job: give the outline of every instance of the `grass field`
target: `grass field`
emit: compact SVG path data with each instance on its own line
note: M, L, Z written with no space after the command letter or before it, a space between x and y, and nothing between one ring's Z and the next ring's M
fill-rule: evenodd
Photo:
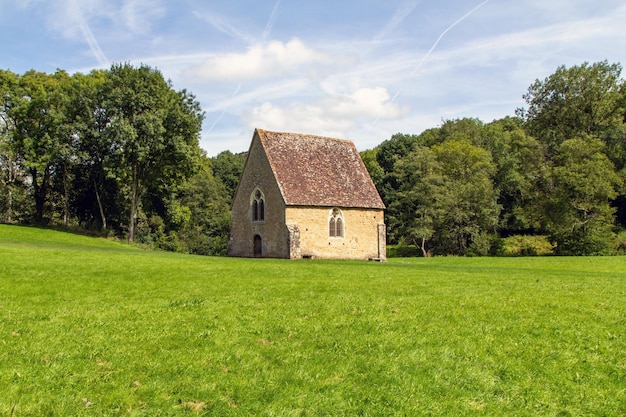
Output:
M622 257L566 258L439 258L392 259L387 263L347 261L240 259L204 257L145 251L116 242L41 229L0 225L0 416L166 416L170 415L261 416L345 416L500 415L533 416L626 415L626 259Z

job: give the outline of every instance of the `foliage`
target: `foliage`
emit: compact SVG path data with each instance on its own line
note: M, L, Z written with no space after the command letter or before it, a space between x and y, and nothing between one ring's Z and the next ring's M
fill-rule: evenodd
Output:
M382 189L385 173L383 169L379 164L377 159L378 155L378 149L371 149L359 153L362 159L366 168L370 175L375 186L378 190Z
M439 220L437 210L439 206L437 199L441 191L445 186L440 164L431 150L427 148L419 147L398 162L396 171L394 173L400 186L394 200L389 203L389 212L388 219L392 241L411 243L421 250L423 256L430 256L432 252L426 246L426 242L430 240L433 236Z
M611 246L615 209L610 205L610 201L616 198L618 188L621 182L611 161L601 152L603 145L599 140L592 138L585 139L570 139L563 142L556 149L549 192L547 194L545 210L546 228L556 246L557 254L604 254Z
M543 186L547 204L544 208L547 222L546 231L551 235L559 253L576 254L606 253L612 240L612 230L616 221L624 225L623 208L615 213L616 206L623 205L623 184L626 177L626 90L621 77L621 65L605 61L592 64L585 63L569 68L562 66L552 75L543 81L538 80L530 86L525 98L529 107L518 112L525 117L527 130L541 141L546 151L548 172Z
M446 121L417 135L398 133L376 147L360 154L387 208L388 244L413 244L424 257L432 254L481 255L497 253L497 238L518 235L549 236L557 254L607 254L619 251L615 236L626 226L626 86L621 76L621 65L604 62L559 68L547 78L533 82L524 96L528 108L517 109L517 115L485 123L473 117ZM143 65L115 64L110 69L70 75L61 69L51 75L32 70L20 75L1 69L0 75L0 221L80 227L129 238L161 249L202 254L225 254L230 206L247 154L226 151L207 159L197 142L204 114L194 96L185 90L175 91L158 70Z
M27 201L27 188L26 174L20 162L21 157L15 135L15 120L11 114L14 105L13 100L16 93L19 79L17 75L9 71L0 70L0 198L0 220L9 223L22 220L28 216L29 208Z
M390 258L416 257L422 255L420 251L416 246L412 245L402 245L387 245L387 257Z
M39 229L0 225L0 294L2 343L0 347L0 414L25 416L54 415L222 415L226 416L273 415L594 415L619 416L626 413L624 352L626 348L624 258L469 258L391 259L387 262L265 260L204 257L140 250L122 243Z
M446 133L441 133L438 143L430 147L417 145L403 157L394 162L394 171L387 174L387 178L394 178L388 184L397 184L393 193L387 192L388 217L391 243L402 242L414 244L421 249L423 256L434 254L466 254L473 241L484 234L494 234L498 220L499 207L492 179L496 171L490 154L483 149L469 142L475 138L463 136L464 128L455 129L455 123L446 123ZM466 121L459 121L462 126ZM470 124L477 124L472 120ZM478 130L483 128L479 125Z
M553 254L554 247L546 236L530 235L515 235L509 237L500 239L497 255L502 256L544 256Z
M137 235L139 243L161 249L208 254L224 253L228 231L229 199L241 172L244 156L217 157L216 164L229 182L225 186L214 178L207 159L197 144L204 114L194 96L185 90L175 92L158 70L146 66L134 67L128 64L116 64L109 69L71 76L60 70L53 74L30 71L22 75L0 71L0 91L2 98L0 112L0 220L78 227L126 236L132 242ZM207 178L204 183L199 179L202 175Z
M524 97L529 107L518 111L525 119L529 132L547 146L548 154L552 154L563 141L583 136L592 136L608 140L615 135L623 136L622 125L624 121L624 100L621 90L621 65L603 61L592 64L587 63L569 68L562 66L558 67L556 72L542 81L536 80L529 88Z
M543 81L535 81L524 96L529 108L517 110L517 117L508 117L486 124L475 118L445 120L440 127L427 130L418 135L396 134L374 149L363 153L367 158L367 166L387 207L388 244L414 244L426 256L430 254L460 254L483 255L497 252L496 236L528 235L549 236L557 254L615 254L614 233L626 226L626 85L620 77L621 65L604 62L567 68L563 66ZM372 164L374 154L378 164Z
M104 88L105 101L103 105L109 121L105 134L114 149L118 150L122 163L117 166L117 175L127 200L129 242L134 239L137 216L145 192L152 189L154 197L161 197L161 201L152 201L155 211L159 214L159 205L166 205L171 195L183 181L194 173L199 154L198 137L203 117L194 98L184 91L174 92L158 71L146 66L135 68L129 65L114 65L108 73Z
M178 234L179 240L184 243L185 252L203 255L225 255L227 248L227 239L230 221L230 194L226 189L226 185L214 177L212 169L213 159L203 158L201 168L187 183L181 190L179 196L180 204L190 210L189 220L179 229Z
M211 159L211 165L214 177L220 180L220 182L224 185L228 195L233 196L242 173L247 153L234 154L229 151L223 151Z
M615 251L616 254L621 255L626 255L626 231L623 231L618 234L617 234L614 245Z
M484 126L481 133L477 138L475 145L488 150L495 165L496 169L493 179L494 187L498 193L498 203L501 207L500 217L498 227L501 233L508 234L537 230L540 226L540 219L536 216L538 206L543 198L537 186L542 181L545 160L541 145L536 139L525 132L522 119L507 117Z
M461 140L452 140L444 144L436 145L432 148L436 158L441 165L444 186L440 188L435 198L439 201L436 213L441 222L438 227L441 232L439 243L446 253L463 255L477 236L486 233L495 233L500 208L497 203L497 198L491 178L495 171L495 167L488 152L469 143Z

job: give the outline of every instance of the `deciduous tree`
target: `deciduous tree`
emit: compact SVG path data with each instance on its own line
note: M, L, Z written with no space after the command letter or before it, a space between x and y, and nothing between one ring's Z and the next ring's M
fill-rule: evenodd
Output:
M135 237L135 225L143 196L148 188L169 192L185 178L193 174L199 153L198 140L203 114L193 96L185 92L175 92L164 79L159 71L144 65L137 68L127 64L113 66L108 73L103 91L105 98L103 105L110 122L104 133L112 147L120 153L120 164L117 176L127 197L128 227L128 240L133 241Z
M612 163L602 151L604 145L600 140L592 138L580 139L567 139L557 147L549 189L546 190L544 217L547 221L546 227L551 239L557 246L557 253L579 255L602 254L609 248L614 224L614 208L609 204L617 195L617 190L623 184Z
M579 66L567 67L561 66L551 75L543 80L536 80L528 89L527 93L523 96L528 105L528 109L521 109L517 112L525 118L528 131L546 146L548 155L552 155L558 146L565 140L577 138L596 137L604 140L611 138L617 133L623 136L624 106L622 91L623 81L620 77L622 68L620 64L609 64L607 60L591 64L586 62Z

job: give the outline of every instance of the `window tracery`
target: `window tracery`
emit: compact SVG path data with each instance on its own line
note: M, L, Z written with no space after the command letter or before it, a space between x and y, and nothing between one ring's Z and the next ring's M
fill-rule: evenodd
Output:
M252 220L256 222L265 221L265 199L263 193L258 189L254 190L252 196Z
M344 222L343 215L340 209L336 208L333 208L330 213L329 218L329 237L344 237Z

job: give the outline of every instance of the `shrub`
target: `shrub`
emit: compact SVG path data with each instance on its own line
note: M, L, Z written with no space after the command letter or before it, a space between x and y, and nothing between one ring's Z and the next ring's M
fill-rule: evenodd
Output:
M387 257L390 258L415 257L421 256L421 250L413 245L399 244L397 245L387 245Z
M615 240L614 247L614 251L616 255L626 255L626 230L625 230L616 235Z
M522 235L516 235L509 237L500 239L500 242L497 255L502 256L541 256L552 255L554 252L554 246L551 244L546 236Z

